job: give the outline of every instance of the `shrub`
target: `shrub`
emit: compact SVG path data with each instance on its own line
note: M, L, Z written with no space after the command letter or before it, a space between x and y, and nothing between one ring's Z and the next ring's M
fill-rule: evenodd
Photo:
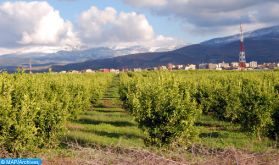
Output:
M105 90L111 76L95 75L61 75L45 74L29 75L22 73L11 75L3 72L0 76L0 130L0 147L14 154L18 155L36 150L40 148L47 147L47 148L56 147L59 143L59 138L65 129L65 124L67 120L77 118L77 115L81 112L89 109L92 103L94 104L101 95L100 93ZM93 84L92 79L97 79Z
M149 77L148 80L141 79L140 81L130 81L129 87L121 87L124 91L122 94L122 99L126 108L130 112L134 115L136 120L139 124L139 128L143 129L147 136L146 140L146 144L159 145L159 146L177 143L189 143L195 136L196 131L194 125L196 118L200 114L200 110L197 106L196 102L192 98L189 91L185 90L182 90L178 80L172 77L169 78L165 73L159 73Z

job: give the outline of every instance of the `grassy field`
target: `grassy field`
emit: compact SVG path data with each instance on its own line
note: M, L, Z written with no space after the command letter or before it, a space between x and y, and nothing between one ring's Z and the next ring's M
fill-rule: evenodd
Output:
M225 149L234 148L242 150L248 152L264 152L271 149L276 148L277 143L274 141L267 138L262 139L260 140L255 137L253 137L248 134L241 131L239 126L228 122L223 121L219 121L209 116L201 116L196 125L199 129L199 135L200 139L199 139L197 144L200 144L205 146L208 148Z
M118 100L118 82L116 78L110 87L107 91L104 97L97 106L79 116L78 120L68 123L68 127L69 131L65 138L66 143L72 142L77 143L84 146L93 146L97 145L104 146L131 147L140 148L144 146L143 139L144 138L140 129L138 129L137 124L130 115L121 108L121 104Z
M41 156L45 158L45 164L138 164L240 164L244 163L249 164L276 164L279 157L276 142L266 138L260 140L252 137L248 134L242 132L239 126L231 123L217 120L209 116L201 116L196 124L199 131L199 137L192 146L186 148L182 146L178 148L158 148L146 147L144 143L144 136L142 131L138 128L137 124L127 112L121 108L121 103L118 98L118 79L116 76L108 89L104 97L97 106L93 107L90 111L85 112L79 116L77 120L67 123L68 132L63 138L63 143L67 145L55 151L48 151L49 155L44 154Z

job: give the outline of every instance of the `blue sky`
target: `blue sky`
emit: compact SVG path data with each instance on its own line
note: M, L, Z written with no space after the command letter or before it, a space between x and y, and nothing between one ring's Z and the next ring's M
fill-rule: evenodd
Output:
M38 1L27 0L15 1L6 1L0 0L0 29L1 33L0 40L0 54L19 52L53 52L61 50L78 49L82 49L94 47L108 47L116 49L138 46L144 47L150 51L165 50L170 50L185 45L197 43L209 39L217 37L226 36L239 33L239 24L242 23L244 27L244 31L249 31L270 26L278 25L279 13L279 1L273 0L163 0L67 0L60 0Z
M49 0L48 2L55 8L59 10L64 19L68 19L72 21L76 21L78 16L81 12L86 10L90 8L92 6L96 6L101 9L103 9L107 7L112 7L116 9L118 11L131 12L135 11L135 12L144 14L154 29L156 33L168 36L174 36L184 41L186 37L189 41L186 42L193 42L193 43L201 41L205 39L207 39L206 38L189 36L187 32L182 29L180 24L177 20L175 21L170 19L166 16L158 16L153 14L149 11L148 10L130 6L126 4L121 1L115 0L94 0L96 1L88 0L71 0Z

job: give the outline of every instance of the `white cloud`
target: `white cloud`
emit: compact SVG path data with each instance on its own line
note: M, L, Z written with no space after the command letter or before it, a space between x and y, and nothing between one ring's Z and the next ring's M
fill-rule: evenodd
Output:
M278 24L279 14L279 4L278 0L166 0L165 4L151 5L143 5L137 4L137 0L121 0L126 3L138 7L143 7L149 9L151 12L161 16L173 17L181 22L186 31L197 32L197 34L214 34L218 33L225 34L234 33L238 31L238 28L232 31L227 31L234 28L241 23L245 23L249 30L253 30L264 26L268 26Z
M104 10L100 10L94 6L88 10L82 13L79 18L80 33L80 37L87 43L97 44L109 44L119 42L117 43L135 42L152 39L154 36L154 32L152 26L148 22L145 16L134 12L128 13L122 12L118 13L114 8L108 7Z
M1 33L0 42L0 47L13 48L19 48L25 46L59 46L63 47L72 46L79 44L79 40L77 39L73 30L72 23L61 18L59 12L52 7L46 2L26 2L20 1L18 2L5 2L0 5L0 29Z
M175 39L168 37L160 36L156 36L156 35L152 27L149 23L147 19L144 15L133 12L125 13L127 12L117 12L113 7L108 7L103 10L101 10L94 6L92 6L89 10L82 12L79 18L78 22L79 28L79 36L86 45L90 47L104 46L113 47L127 47L131 46L140 45L150 47L156 46L157 47L163 46L167 42L171 45L176 45ZM169 41L175 41L172 43Z
M114 8L108 7L102 10L94 6L80 14L75 24L62 18L58 10L54 9L48 2L40 1L17 1L13 2L8 2L0 3L0 29L1 33L0 40L0 54L11 53L42 52L50 53L62 50L68 50L71 48L79 46L90 47L97 47L101 46L108 47L122 47L122 48L139 45L154 49L164 47L174 47L183 43L182 41L179 41L174 38L157 35L148 21L145 15L134 12L117 12ZM147 3L152 6L158 3L162 5L165 0L155 0L151 4L147 1L142 1L142 4Z
M156 6L156 7L165 5L167 2L167 0L124 0L125 3L135 6L142 7L151 7Z
M144 44L150 47L150 51L162 51L173 50L179 47L185 46L185 42L181 40L176 39L172 37L167 37L162 35L158 35L153 39Z

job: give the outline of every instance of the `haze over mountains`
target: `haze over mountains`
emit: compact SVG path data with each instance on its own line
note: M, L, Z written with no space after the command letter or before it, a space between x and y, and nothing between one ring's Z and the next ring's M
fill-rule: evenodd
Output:
M5 68L7 66L18 66L24 64L28 64L31 58L32 64L43 65L54 65L53 69L57 71L66 70L79 70L91 68L91 69L110 68L131 68L142 67L140 68L152 67L160 65L165 65L169 63L178 64L188 64L192 63L195 64L209 62L220 62L224 61L229 62L238 61L239 47L239 35L235 35L231 36L212 39L201 43L187 46L173 50L171 48L159 49L152 49L138 46L122 49L114 49L103 47L84 50L62 51L50 54L41 53L17 54L4 55L0 56L0 65ZM261 29L251 32L245 33L245 42L247 61L257 61L261 63L266 62L279 62L279 25L267 28ZM58 64L61 66L56 66Z
M163 52L143 53L111 58L106 59L92 60L80 63L71 64L63 66L57 66L53 68L58 71L63 70L80 70L89 68L93 69L108 68L133 68L140 67L144 68L148 67L152 67L160 65L165 65L169 63L178 64L195 64L209 62L220 62L224 61L229 62L238 61L239 49L239 35L227 36L229 37L218 38L206 41L199 44L190 45L182 48L171 51ZM275 26L261 29L251 32L245 33L245 41L246 53L247 61L258 61L259 63L268 62L279 62L279 26Z
M149 48L141 46L131 46L133 47L123 48L113 48L101 47L82 50L60 51L59 51L55 53L19 53L3 55L0 56L0 65L5 66L20 66L25 64L29 64L30 59L32 63L33 64L37 65L60 64L67 64L72 63L83 62L89 60L102 59L106 58L110 58L124 55L140 53L151 52L166 51L171 50L176 48L174 48L170 47L162 49L163 48Z

